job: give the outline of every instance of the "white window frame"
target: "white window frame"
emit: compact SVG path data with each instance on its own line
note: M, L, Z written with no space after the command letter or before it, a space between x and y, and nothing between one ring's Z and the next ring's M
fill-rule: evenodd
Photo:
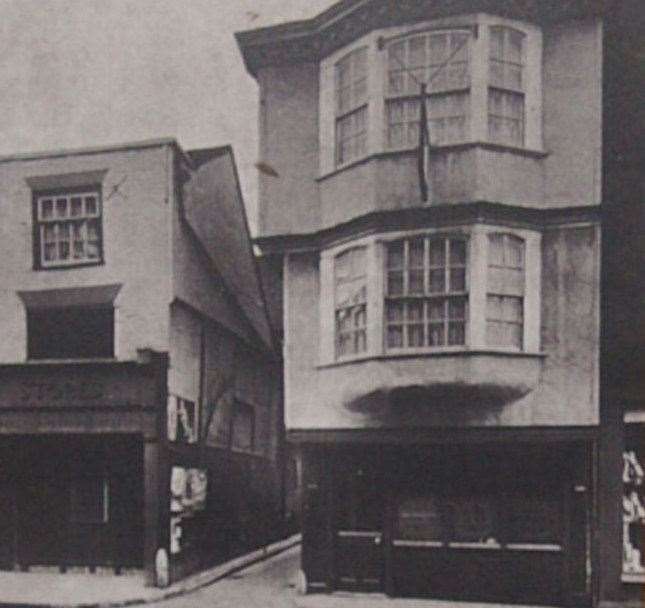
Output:
M341 166L364 156L367 150L367 125L369 113L368 92L369 79L368 50L364 45L350 51L336 62L334 67L335 77L334 95L335 99L335 160L336 166ZM340 83L340 73L343 68L345 63L349 74L349 82L341 90ZM346 107L342 102L343 89L349 93L349 102ZM361 56L365 72L357 75L359 60ZM345 145L348 141L352 143L351 152L345 152ZM358 83L364 88L364 92L361 96L356 90ZM346 129L351 133L347 136L342 136Z
M323 59L320 64L319 81L319 136L320 158L319 175L323 177L357 161L381 153L395 153L416 147L417 141L406 147L392 148L388 145L387 100L390 96L388 90L388 46L393 40L417 36L423 33L447 31L471 31L470 48L470 85L468 99L468 114L467 133L462 142L446 143L447 146L465 144L479 145L486 144L527 151L543 152L542 131L542 33L540 28L530 23L481 13L443 18L373 31ZM522 60L522 93L524 97L523 144L517 145L493 141L489 134L488 108L490 77L490 28L501 26L512 29L522 34L525 42ZM366 151L364 155L341 165L336 163L336 107L335 66L338 61L355 50L363 47L367 49L369 111L367 117ZM432 139L432 124L429 133Z
M320 251L319 365L332 365L372 358L423 355L446 352L481 351L536 354L540 352L541 286L541 234L535 230L510 228L476 223L461 226L400 231L368 235ZM457 238L467 241L465 281L467 300L467 313L464 345L419 346L387 349L386 296L387 283L386 249L388 242L415 238ZM489 233L507 233L524 240L524 277L522 351L511 347L487 345L486 334L487 296L489 292L488 265ZM334 260L337 255L355 247L366 247L367 301L367 351L336 357L334 282ZM442 298L447 294L436 294Z
M34 197L35 211L34 215L36 244L35 251L37 268L44 268L99 264L103 262L102 205L100 188L73 192L36 193ZM46 254L46 248L49 243L57 253L50 260ZM94 238L90 238L89 231L90 224L94 224L96 232ZM80 202L81 212L73 215L75 202ZM67 257L61 257L61 247L67 243ZM77 244L81 244L82 254L78 256L75 250ZM88 255L89 245L95 248L95 255ZM94 209L89 208L90 200L94 200ZM53 239L48 238L48 232L53 231ZM44 212L47 207L51 209L50 213ZM59 212L64 207L65 213ZM75 235L76 226L78 230Z

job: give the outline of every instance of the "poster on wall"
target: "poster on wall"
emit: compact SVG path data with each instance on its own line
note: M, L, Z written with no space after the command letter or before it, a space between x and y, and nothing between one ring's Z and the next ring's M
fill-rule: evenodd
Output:
M207 471L202 469L173 466L171 474L171 499L170 510L171 514L170 535L170 544L171 554L179 553L192 542L191 533L195 517L205 509L207 496Z
M645 474L642 465L643 452L639 453L635 450L628 450L623 453L623 578L645 581L645 555L644 551L645 529L645 490L644 486Z

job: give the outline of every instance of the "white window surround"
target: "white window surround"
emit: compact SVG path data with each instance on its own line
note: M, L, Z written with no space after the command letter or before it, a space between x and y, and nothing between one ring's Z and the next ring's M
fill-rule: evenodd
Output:
M438 228L370 235L322 251L320 255L320 317L319 365L323 366L376 357L392 357L441 353L480 351L525 354L540 353L541 236L538 231L480 224L473 224L465 226ZM468 320L466 331L466 344L462 346L452 346L387 349L385 341L385 244L390 241L427 235L448 236L461 236L468 240L467 252ZM488 283L488 257L489 237L491 233L512 234L525 242L525 280L523 346L521 352L514 348L489 346L486 339L486 322ZM334 258L344 251L359 246L366 247L367 293L367 352L337 357L335 346L334 273Z
M320 62L319 82L320 88L319 107L320 127L319 132L320 160L319 173L321 177L345 166L336 164L335 125L336 121L335 64L353 50L363 47L367 48L368 89L367 98L368 106L366 151L362 158L352 158L347 164L351 164L374 154L410 149L410 147L395 149L389 147L387 141L387 122L386 109L388 64L387 41L393 38L433 30L470 28L475 34L470 39L470 92L468 104L469 119L465 143L489 143L506 147L512 151L514 147L495 143L489 136L488 118L490 26L506 26L524 34L523 85L525 96L524 119L524 144L520 149L539 152L543 152L542 127L542 35L540 28L532 24L481 13L415 23L405 26L373 31L327 57ZM386 41L385 48L378 49L379 37Z

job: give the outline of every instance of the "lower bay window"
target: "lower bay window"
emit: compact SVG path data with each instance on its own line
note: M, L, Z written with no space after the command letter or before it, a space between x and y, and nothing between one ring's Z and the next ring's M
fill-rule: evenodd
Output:
M321 362L327 363L375 356L417 354L461 350L499 350L513 352L537 352L539 348L539 294L540 236L530 231L499 232L484 226L465 226L449 232L433 232L365 237L354 243L321 254L322 297Z
M386 249L387 286L385 307L386 327L386 347L390 349L413 347L433 347L465 344L467 305L466 278L466 241L460 238L432 237L395 240L388 243Z

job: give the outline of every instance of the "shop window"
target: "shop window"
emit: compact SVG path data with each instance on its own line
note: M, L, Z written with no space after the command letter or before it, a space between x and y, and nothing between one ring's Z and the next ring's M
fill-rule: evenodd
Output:
M255 448L255 414L253 406L237 401L235 401L232 418L231 439L231 446L233 450L248 451L253 451Z
M396 534L398 539L407 540L416 540L442 542L447 536L446 524L442 509L441 501L434 495L405 498L399 503L398 509L397 528Z
M39 268L62 267L83 264L99 264L102 260L102 223L100 194L98 190L51 194L43 193L34 195L34 220L35 254L34 267Z
M368 106L367 83L367 48L359 48L350 53L336 63L335 68L336 128L336 164L340 165L348 162L365 154L367 150L367 120Z
M388 243L386 251L386 301L385 305L386 343L388 349L466 345L467 307L466 262L467 248L465 239L433 236L399 240Z
M334 261L335 305L335 330L336 356L339 358L344 356L358 354L366 351L367 347L366 327L367 323L367 293L366 250L363 246L348 250L336 256Z
M388 47L387 97L386 102L387 124L387 140L389 148L396 148L416 146L419 142L420 92L421 83L426 83L428 95L426 101L428 124L431 144L436 145L460 142L468 139L469 133L468 121L469 113L470 80L469 43L471 35L470 31L456 30L418 35L391 43Z
M79 478L73 479L70 488L70 520L75 523L84 524L103 524L108 522L109 518L109 484L108 480L99 476L93 476L91 477Z
M623 563L622 570L624 581L645 582L645 475L643 467L645 460L645 452L642 441L638 442L628 442L628 448L623 455Z
M27 309L28 358L34 359L110 358L114 356L114 307L89 307L81 306L77 307Z
M525 280L524 269L525 249L523 240L511 234L494 233L489 235L488 264L488 283L486 333L487 345L522 349L524 328L524 288Z

